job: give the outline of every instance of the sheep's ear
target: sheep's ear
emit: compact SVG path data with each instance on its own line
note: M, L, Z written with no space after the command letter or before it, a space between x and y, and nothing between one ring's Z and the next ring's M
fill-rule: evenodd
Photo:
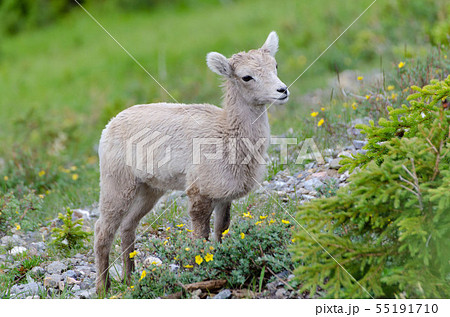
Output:
M272 31L268 36L265 42L261 48L261 49L266 50L268 51L271 56L275 56L275 55L278 50L278 46L279 40L277 35L275 31Z
M230 77L232 73L232 69L226 57L219 53L215 52L211 52L207 54L207 58L206 59L208 67L214 72L222 76Z

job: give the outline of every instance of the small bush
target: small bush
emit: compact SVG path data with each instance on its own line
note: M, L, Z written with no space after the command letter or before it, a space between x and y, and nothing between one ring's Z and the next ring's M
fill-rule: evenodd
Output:
M224 233L222 243L211 242L204 240L192 240L189 231L182 227L167 228L167 235L165 239L156 238L150 239L149 250L153 250L163 263L161 267L153 266L143 269L147 272L137 280L135 290L130 294L134 298L154 298L167 295L182 290L182 285L211 279L227 279L228 287L239 288L262 286L275 274L287 270L292 270L294 267L288 247L291 243L291 226L288 221L269 216L253 216L249 210L239 221L233 225L231 230ZM179 266L178 271L174 272L169 269L169 264L175 264Z
M450 294L450 264L448 252L450 244L450 114L445 105L445 100L450 97L450 77L443 81L434 81L424 88L412 87L418 92L409 96L410 106L403 106L399 109L390 109L390 118L379 120L380 126L360 126L368 137L367 153L345 161L348 167L366 166L350 177L350 184L338 190L337 196L326 199L318 199L300 208L297 218L309 232L300 231L295 235L298 241L294 248L295 257L305 263L296 269L296 276L301 277L304 290L314 291L318 286L325 289L327 296L336 298L357 297L368 297L447 298Z
M6 235L10 229L21 230L27 230L34 229L38 227L37 219L39 219L42 207L43 195L38 195L33 191L26 190L28 191L22 197L18 197L12 193L8 193L3 196L0 196L0 237Z
M58 217L63 223L60 228L56 227L52 229L52 236L53 240L49 243L57 248L57 249L65 251L84 247L84 242L92 233L83 231L83 219L78 219L74 221L72 220L73 211L69 208L67 208L67 214L65 215L59 213Z

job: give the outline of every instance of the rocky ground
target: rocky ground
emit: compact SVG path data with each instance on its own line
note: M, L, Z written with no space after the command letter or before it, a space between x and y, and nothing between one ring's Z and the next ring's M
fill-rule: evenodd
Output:
M45 262L31 269L32 274L28 274L26 283L21 282L12 286L9 293L11 298L75 298L95 298L95 284L96 272L93 251L89 251L85 253L51 262ZM347 184L348 172L338 174L340 156L365 151L361 149L365 143L364 141L354 141L351 145L338 149L328 149L323 152L325 163L321 164L314 162L307 164L303 170L293 173L286 169L277 173L271 180L263 182L262 187L256 190L256 194L260 195L262 199L270 199L269 195L279 196L283 200L295 199L302 204L327 193L322 190L331 191ZM14 231L11 235L5 236L0 239L0 245L6 248L9 252L0 255L0 263L8 267L20 266L20 261L14 261L13 256L26 251L31 255L38 255L45 256L47 252L47 245L45 241L49 241L51 228L58 224L59 219L55 219L37 232ZM218 290L217 294L209 296L215 298L303 298L311 296L307 294L301 295L285 286L287 281L293 278L288 271L278 273L277 281L267 284L263 292L255 294L248 290L244 291L224 289ZM86 225L92 227L98 217L98 210L95 206L91 208L74 210L74 218L83 218ZM186 203L187 198L179 193L174 192L163 197L156 207L156 212L162 209L170 201L177 197L181 198L181 204ZM121 264L115 264L114 268L110 270L113 278L119 278L121 271ZM202 297L202 293L197 291L190 294L195 298ZM37 282L31 276L42 276ZM349 134L357 132L350 127ZM320 295L320 289L318 293L310 297L316 297ZM361 123L361 119L352 123ZM139 248L139 236L136 247Z

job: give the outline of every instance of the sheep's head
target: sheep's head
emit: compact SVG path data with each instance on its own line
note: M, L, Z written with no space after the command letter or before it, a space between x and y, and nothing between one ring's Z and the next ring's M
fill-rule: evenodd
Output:
M220 53L212 52L207 55L207 66L214 72L224 77L231 85L234 90L247 102L254 105L277 104L283 104L288 101L289 96L289 92L286 85L277 77L277 64L274 57L278 49L278 37L275 32L271 32L263 45L260 49L252 50L235 54L228 59Z

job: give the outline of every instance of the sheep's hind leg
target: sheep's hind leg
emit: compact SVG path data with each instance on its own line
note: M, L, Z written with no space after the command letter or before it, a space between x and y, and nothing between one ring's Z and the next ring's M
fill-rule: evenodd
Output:
M126 211L128 210L134 193L134 185L128 186L124 184L118 185L113 179L106 179L102 181L100 197L100 216L95 225L95 235L94 248L97 274L96 281L96 290L99 295L103 294L109 289L110 283L109 275L108 271L109 267L109 256L112 243L116 232Z
M123 263L123 278L128 285L131 281L131 275L134 270L134 259L130 258L129 254L134 251L136 234L136 229L141 219L148 213L163 194L165 192L155 189L154 189L145 184L141 184L137 189L136 194L129 210L122 221L120 228Z
M222 237L222 233L229 227L230 223L230 216L231 202L221 202L221 203L216 204L214 214L215 212L214 219L214 233L216 241L221 241Z

